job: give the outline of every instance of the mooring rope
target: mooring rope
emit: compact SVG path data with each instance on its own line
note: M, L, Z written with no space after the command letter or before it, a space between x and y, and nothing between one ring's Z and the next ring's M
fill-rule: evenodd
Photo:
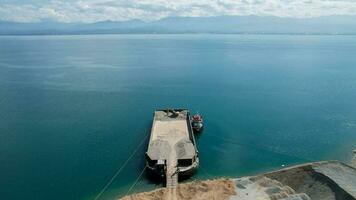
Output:
M148 133L142 140L140 143L133 152L124 163L116 172L109 181L98 194L94 199L95 200L99 199L101 196L111 184L115 179L122 171L128 163L131 160L138 150L144 143L149 135Z
M131 186L127 192L125 196L127 196L136 185L140 179L144 172L147 166L145 166L138 177L135 181Z

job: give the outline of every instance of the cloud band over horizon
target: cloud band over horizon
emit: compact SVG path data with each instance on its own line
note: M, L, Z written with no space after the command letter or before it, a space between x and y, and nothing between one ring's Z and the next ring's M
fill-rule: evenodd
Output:
M302 18L337 15L356 15L356 0L202 0L198 1L180 0L171 1L165 0L86 0L54 0L50 1L40 0L0 0L0 20L4 21L25 22L38 22L48 20L62 22L82 22L87 23L110 20L113 21L123 21L135 19L139 19L145 21L152 21L167 17L175 16L196 17L228 15L246 15L269 16Z

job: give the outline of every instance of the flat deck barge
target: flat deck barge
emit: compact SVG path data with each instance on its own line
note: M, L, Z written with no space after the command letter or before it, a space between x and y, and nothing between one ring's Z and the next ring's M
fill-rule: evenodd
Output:
M178 181L178 176L191 176L199 164L199 159L194 136L191 125L189 109L170 109L168 110L158 110L154 112L154 116L148 148L146 155L146 165L149 171L153 172L154 174L162 177L166 177L166 181L167 187L175 187Z

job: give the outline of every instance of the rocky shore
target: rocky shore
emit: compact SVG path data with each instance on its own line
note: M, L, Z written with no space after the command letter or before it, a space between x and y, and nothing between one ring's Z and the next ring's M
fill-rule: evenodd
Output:
M195 199L198 200L205 200L209 199L214 200L356 200L356 168L337 161L327 161L323 162L309 163L286 168L279 170L255 176L245 177L233 179L221 179L202 181L195 181L188 183L178 185L176 196L172 199L181 200ZM136 194L122 198L122 200L163 200L168 198L165 194L169 192L167 188L161 188L153 191Z

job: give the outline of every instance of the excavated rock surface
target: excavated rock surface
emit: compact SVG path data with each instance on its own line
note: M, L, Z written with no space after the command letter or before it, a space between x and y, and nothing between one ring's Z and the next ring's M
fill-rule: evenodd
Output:
M182 200L266 200L356 200L356 169L337 161L327 161L323 162L310 163L287 168L280 170L260 175L235 179L222 179L202 181L196 181L179 185L173 199ZM168 195L169 189L163 188L154 191L141 193L125 197L121 200L155 200L172 199L172 195Z

